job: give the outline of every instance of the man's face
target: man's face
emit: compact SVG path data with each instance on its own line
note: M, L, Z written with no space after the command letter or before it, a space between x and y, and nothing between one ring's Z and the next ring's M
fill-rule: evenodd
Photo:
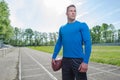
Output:
M69 7L67 13L66 14L69 20L73 20L71 21L75 20L76 16L76 8L74 7Z

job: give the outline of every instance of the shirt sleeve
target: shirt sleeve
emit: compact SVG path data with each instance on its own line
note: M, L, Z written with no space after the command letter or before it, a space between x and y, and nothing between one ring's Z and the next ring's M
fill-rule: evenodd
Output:
M83 39L84 47L84 56L85 54L83 62L87 64L88 64L91 52L91 47L92 45L91 40L90 31L86 23L82 23L82 31L81 31Z
M61 48L62 44L62 38L61 33L61 29L60 27L59 32L58 39L54 48L54 52L52 56L52 59L55 59L57 56Z

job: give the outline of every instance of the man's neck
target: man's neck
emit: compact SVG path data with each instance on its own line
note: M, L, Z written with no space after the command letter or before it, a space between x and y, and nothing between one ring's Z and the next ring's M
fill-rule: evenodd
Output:
M75 22L75 18L74 20L68 20L68 23L72 23Z

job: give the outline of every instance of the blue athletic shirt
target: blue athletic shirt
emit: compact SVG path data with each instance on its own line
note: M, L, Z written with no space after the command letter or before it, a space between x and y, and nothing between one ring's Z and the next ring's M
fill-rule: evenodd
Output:
M55 46L54 51L52 58L55 59L57 56L62 46L63 46L63 57L72 58L83 58L83 62L87 64L88 64L91 52L91 41L90 32L88 27L86 23L82 23L78 21L73 21L75 22L65 24L65 25L60 27L59 32L58 40L57 41ZM84 48L83 46L84 43Z

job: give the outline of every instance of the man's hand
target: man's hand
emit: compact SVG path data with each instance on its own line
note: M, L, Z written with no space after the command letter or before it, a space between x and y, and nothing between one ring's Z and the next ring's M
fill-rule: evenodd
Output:
M79 72L87 72L88 68L88 64L84 63L81 63L78 69Z
M52 64L54 64L55 66L56 62L55 64L55 59L52 59Z

